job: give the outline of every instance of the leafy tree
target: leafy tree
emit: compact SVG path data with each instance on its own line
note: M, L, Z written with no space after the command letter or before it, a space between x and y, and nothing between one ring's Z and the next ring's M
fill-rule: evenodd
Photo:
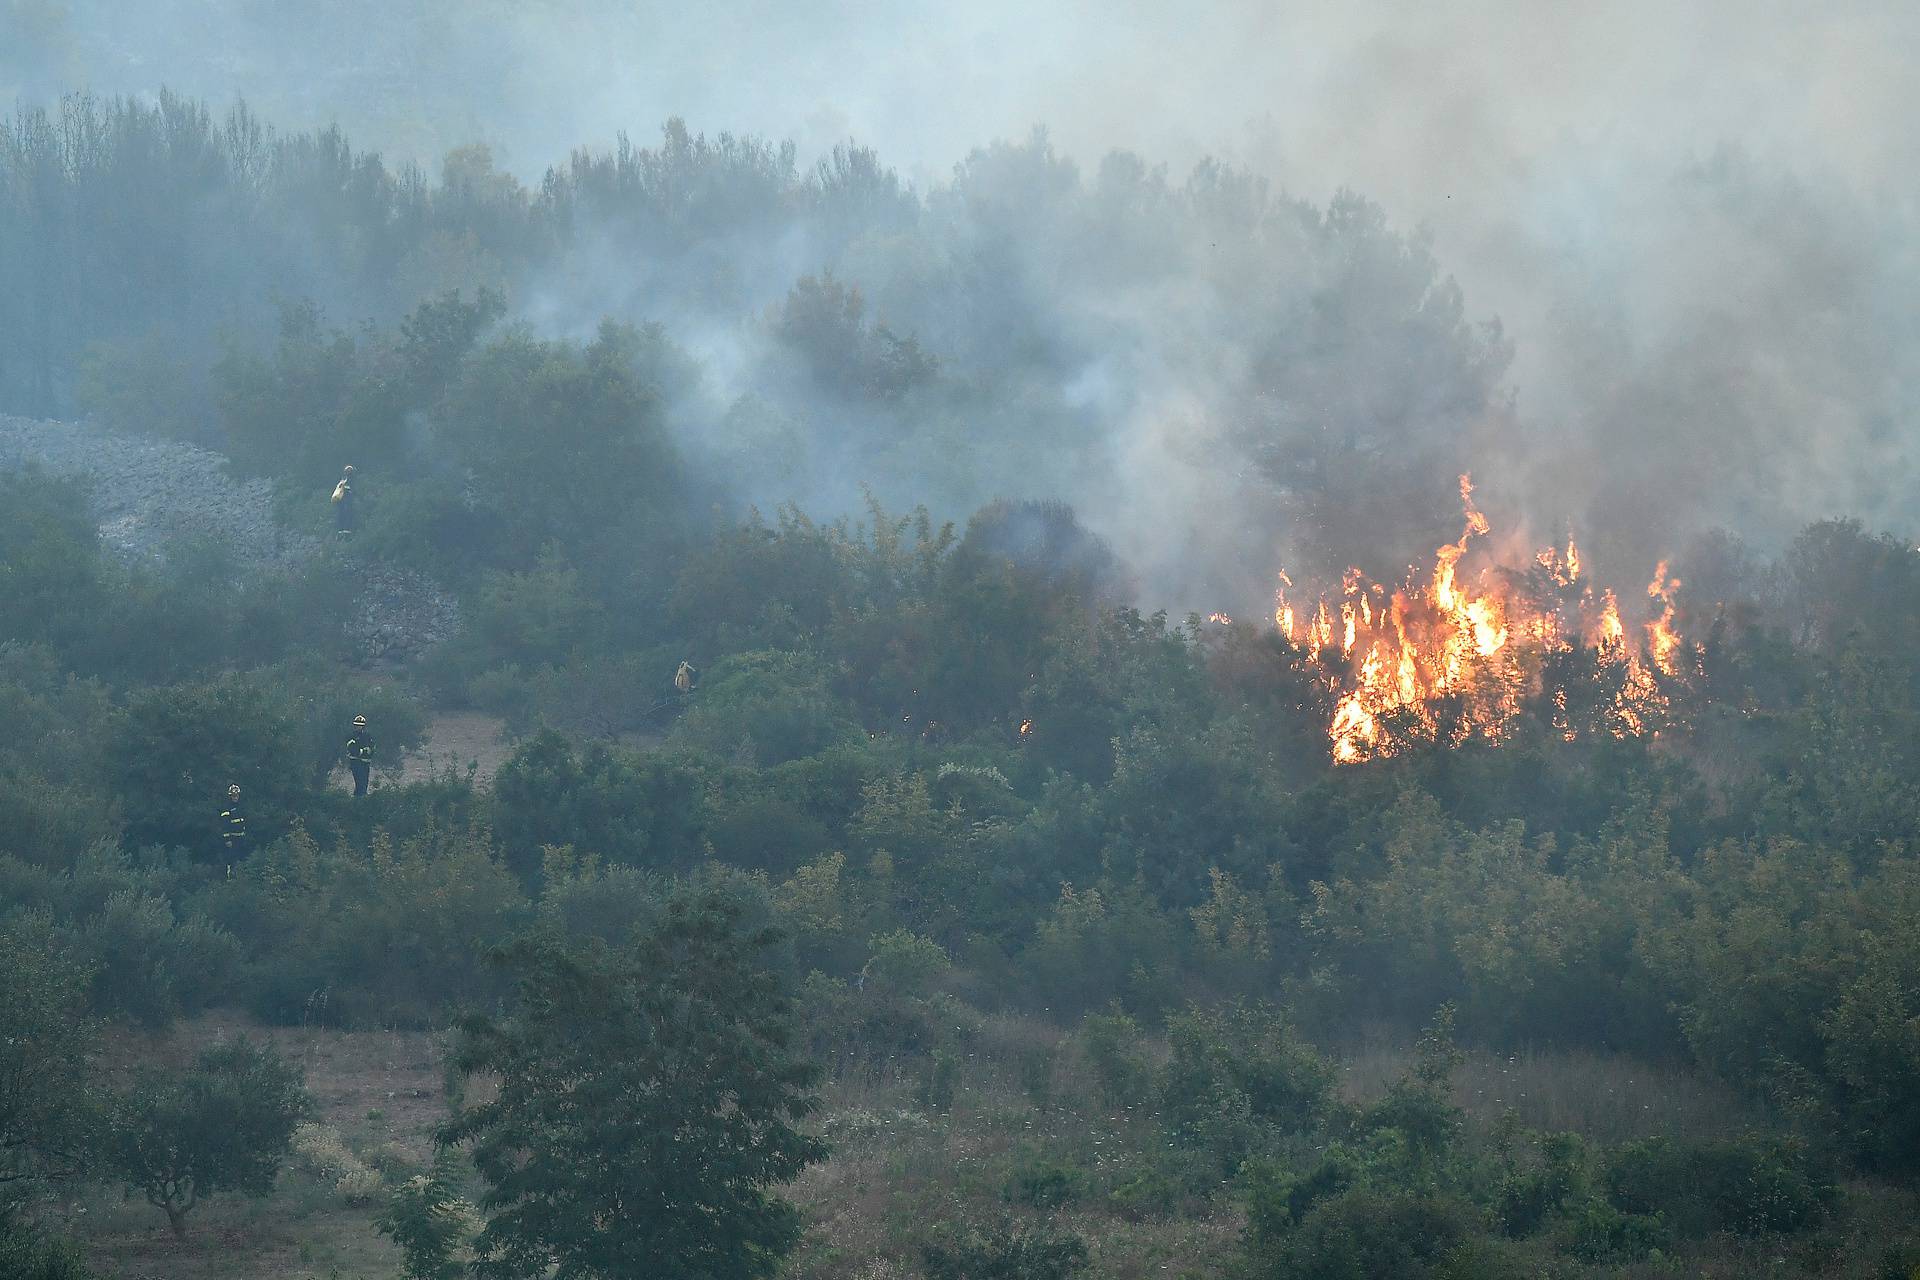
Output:
M343 842L325 853L302 827L252 858L229 884L236 887L224 917L260 956L249 992L256 1013L281 1022L317 1021L367 1025L429 1025L447 1007L493 1001L501 992L497 974L481 955L525 924L530 908L521 887L495 853L482 825L457 826L430 820L418 832L398 841L379 830L363 845Z
M674 491L681 470L678 455L662 426L655 390L635 372L644 339L639 330L607 321L587 348L536 339L524 330L510 330L473 354L449 393L439 436L471 472L474 498L500 530L499 560L509 567L532 567L549 543L577 556L599 549L630 557L635 543L678 523Z
M495 832L510 866L531 883L537 876L544 846L565 844L615 862L672 865L689 861L698 850L702 808L698 774L670 756L635 754L595 742L580 751L554 730L543 730L521 745L501 768L493 783Z
M33 470L0 475L0 634L12 640L47 643L71 659L76 648L89 647L90 633L110 604L107 568L102 562L97 532L88 516L84 488Z
M858 288L842 285L829 274L823 278L805 276L796 282L775 319L773 335L798 358L811 377L823 386L851 398L896 399L935 380L940 362L911 335L901 336L884 323L870 325L865 318L866 304Z
M246 677L228 677L210 682L148 689L132 697L109 757L109 774L128 811L127 833L131 844L184 847L202 856L217 856L217 815L228 784L239 783L246 800L250 833L257 843L284 828L306 775L299 749L298 718L285 690Z
M377 1230L397 1244L403 1254L402 1273L405 1280L456 1280L466 1270L459 1257L477 1225L472 1208L459 1195L450 1151L441 1149L429 1174L416 1175L395 1188L376 1222Z
M703 679L697 699L678 725L677 733L689 743L715 753L743 756L763 765L777 764L857 741L862 735L851 709L828 689L828 672L817 658L799 653L768 651L733 655L715 664Z
M87 1012L88 969L64 952L47 917L18 915L0 922L0 1030L0 1218L4 1218L10 1196L35 1182L82 1172L90 1159L92 1117L83 1086L98 1048L97 1030Z
M117 1102L109 1144L110 1160L119 1175L165 1213L174 1236L184 1237L187 1214L203 1200L220 1192L237 1191L256 1197L267 1195L289 1150L294 1130L314 1109L298 1067L280 1058L270 1047L258 1047L243 1038L205 1051L192 1069L174 1076L146 1069Z
M759 957L777 940L772 930L746 931L740 902L723 891L706 889L675 899L654 929L629 950L616 951L596 941L575 949L536 935L504 953L520 982L517 1006L508 1018L474 1017L464 1021L456 1068L497 1080L497 1094L458 1113L439 1132L443 1142L472 1142L474 1162L487 1187L480 1202L488 1221L476 1241L473 1274L505 1280L547 1271L576 1280L658 1274L717 1280L771 1275L800 1237L797 1211L770 1191L825 1155L823 1144L792 1127L813 1111L816 1069L794 1057L790 1004Z
M0 1274L12 1280L96 1280L97 1274L88 1267L79 1244L75 1241L48 1238L25 1221L0 1214Z
M1257 1242L1255 1257L1263 1255L1262 1242L1272 1248L1252 1274L1256 1276L1308 1280L1349 1280L1354 1277L1392 1277L1416 1280L1449 1274L1445 1264L1450 1254L1480 1228L1473 1208L1457 1199L1426 1193L1396 1193L1356 1187L1315 1204L1291 1233L1277 1241Z
M1332 1064L1301 1040L1280 1011L1269 1005L1237 1003L1218 1009L1192 1008L1167 1020L1171 1055L1161 1083L1163 1110L1176 1144L1204 1152L1217 1163L1218 1175L1229 1174L1273 1136L1306 1131L1318 1121L1334 1081Z

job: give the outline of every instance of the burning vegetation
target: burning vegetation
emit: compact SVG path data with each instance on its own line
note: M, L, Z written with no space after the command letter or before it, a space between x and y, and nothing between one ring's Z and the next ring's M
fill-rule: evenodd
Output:
M1598 587L1584 574L1579 548L1571 536L1516 565L1489 560L1468 567L1489 534L1489 521L1474 503L1470 476L1459 480L1465 519L1459 538L1436 549L1429 577L1411 573L1401 586L1391 587L1349 567L1338 586L1307 602L1296 600L1294 582L1282 571L1274 611L1275 624L1315 681L1332 695L1335 708L1328 726L1333 762L1344 765L1394 755L1417 743L1456 745L1475 738L1500 742L1529 706L1544 705L1554 730L1569 742L1597 732L1622 737L1658 734L1668 721L1670 699L1662 684L1683 678L1696 657L1676 628L1675 596L1681 584L1661 561L1645 591L1655 616L1635 629L1625 622L1614 590Z

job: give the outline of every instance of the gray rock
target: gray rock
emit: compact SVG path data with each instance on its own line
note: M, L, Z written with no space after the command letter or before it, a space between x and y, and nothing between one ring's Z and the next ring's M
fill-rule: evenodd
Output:
M185 443L113 431L90 424L36 420L0 415L0 471L19 470L36 463L51 475L87 481L91 510L104 544L129 563L160 562L181 538L212 538L249 570L293 570L322 549L320 541L277 524L272 482L263 478L236 480L227 473L225 456ZM348 632L365 656L398 661L421 653L455 634L461 625L457 601L424 574L373 563L361 565L363 587Z

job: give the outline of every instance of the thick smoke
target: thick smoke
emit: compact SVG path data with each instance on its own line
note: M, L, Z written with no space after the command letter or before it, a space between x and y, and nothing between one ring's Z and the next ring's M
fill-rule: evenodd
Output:
M638 262L588 235L562 270L515 301L547 329L582 333L603 312L662 321L704 371L679 404L689 438L742 464L751 497L856 511L863 482L891 503L929 498L951 515L995 496L1068 498L1138 569L1151 597L1177 607L1246 606L1283 563L1324 571L1352 559L1387 577L1422 544L1455 533L1452 470L1471 467L1495 524L1550 538L1571 525L1620 582L1717 525L1770 549L1811 518L1844 514L1900 529L1916 520L1920 182L1920 12L1908 3L1547 6L1525 3L1122 6L720 4L699 9L604 2L254 5L8 0L0 46L0 92L45 102L72 88L240 97L290 127L341 121L361 143L427 162L476 139L527 183L570 148L626 128L643 140L667 116L775 140L768 160L802 174L852 135L900 170L911 192L877 181L847 186L898 204L895 233L835 237L830 217L733 227L672 262ZM859 342L907 333L942 362L944 391L909 390L875 408L829 392L775 335L793 282L827 272L862 291ZM1313 314L1321 299L1370 297L1405 324ZM1370 229L1343 189L1376 201L1389 227ZM1050 144L984 145L1039 122ZM984 370L1000 382L987 399L955 390ZM887 433L910 420L915 443L890 444Z

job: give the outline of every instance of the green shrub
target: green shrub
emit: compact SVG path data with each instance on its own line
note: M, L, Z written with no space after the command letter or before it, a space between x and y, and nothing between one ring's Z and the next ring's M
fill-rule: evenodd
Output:
M0 1275L12 1280L97 1280L95 1272L91 1270L78 1243L71 1240L48 1237L23 1220L0 1212Z
M1397 1194L1354 1188L1312 1207L1259 1274L1298 1280L1357 1280L1369 1277L1392 1277L1396 1280L1415 1280L1438 1275L1449 1253L1478 1233L1482 1225L1472 1208L1456 1200L1437 1196Z
M1333 1065L1298 1037L1282 1014L1271 1005L1237 1003L1216 1010L1193 1007L1169 1019L1167 1032L1171 1056L1160 1086L1162 1110L1176 1144L1211 1153L1223 1176L1229 1176L1272 1135L1299 1133L1318 1121L1334 1081Z
M1007 1223L984 1230L968 1230L922 1246L922 1256L928 1280L1066 1280L1085 1271L1090 1262L1085 1243L1077 1236L1044 1229L1020 1230Z
M108 758L109 777L127 816L127 839L134 846L182 847L209 861L222 858L217 822L230 782L243 787L250 835L256 846L286 829L309 776L312 762L303 758L300 728L303 718L287 689L251 677L229 676L205 683L177 685L143 691L131 698Z
M893 1060L927 1054L939 1043L942 1032L927 1001L913 999L873 998L845 982L814 970L801 982L798 1001L810 1051L815 1058L843 1067L871 1069Z
M717 662L692 697L675 733L678 739L701 750L724 757L745 760L768 766L817 754L835 746L861 741L864 737L852 709L830 691L828 670L817 658L800 653L769 650L732 656Z
M1183 1171L1155 1158L1141 1167L1117 1176L1108 1198L1109 1205L1125 1219L1136 1222L1152 1218L1171 1217L1198 1203L1191 1189L1191 1179L1185 1176Z
M569 844L584 855L597 855L611 862L665 866L690 864L700 856L701 793L697 774L671 757L635 754L595 743L579 750L559 733L545 729L521 745L502 766L493 782L494 833L509 865L530 885L539 876L544 847Z
M900 996L926 996L935 981L949 970L950 961L945 950L932 940L902 929L872 938L870 945L871 954L863 973L866 982L877 994Z
M1041 1156L1031 1156L1012 1169L1003 1191L1004 1198L1014 1203L1045 1211L1051 1211L1080 1200L1087 1190L1087 1176L1083 1171L1069 1164Z
M1887 1248L1882 1255L1877 1270L1875 1280L1920 1280L1920 1241L1903 1241Z
M936 1049L926 1064L921 1083L916 1092L916 1100L929 1111L940 1113L950 1112L957 1094L959 1071L959 1058L946 1049Z
M163 1026L179 1015L196 1013L226 996L240 961L240 943L222 928L200 915L178 920L169 899L128 887L112 893L98 914L89 917L76 932L76 944L94 965L93 1002L99 1011L123 1016L147 1026Z
M97 1103L85 1085L100 1047L99 1029L86 1010L89 967L71 954L46 914L9 912L0 920L0 1044L0 1182L0 1229L4 1228L17 1196L41 1183L85 1173L90 1158Z
M571 652L593 623L595 610L591 599L582 591L579 572L566 561L556 546L548 545L534 568L521 572L492 571L484 575L473 608L472 626L479 639L488 645L497 661L531 665L561 661Z
M363 847L344 843L323 855L317 843L301 829L252 858L237 877L247 891L222 918L243 934L259 961L250 983L250 1004L272 1021L425 1026L450 1005L490 1000L502 990L498 973L484 961L486 950L528 924L532 910L518 883L493 853L483 827L453 828L430 824L417 835L397 843L380 831Z
M456 1170L451 1153L444 1150L438 1154L431 1172L410 1178L394 1189L376 1222L379 1233L393 1239L403 1253L402 1274L405 1280L455 1280L466 1273L462 1258L468 1243L481 1226L476 1210L458 1195Z
M1280 1160L1253 1158L1242 1165L1239 1176L1247 1214L1247 1240L1253 1252L1269 1256L1281 1249L1307 1214L1319 1203L1349 1190L1364 1174L1359 1160L1341 1144L1333 1143L1307 1173L1300 1175Z
M1509 1237L1523 1237L1536 1232L1550 1217L1572 1204L1586 1200L1590 1189L1587 1152L1583 1141L1573 1133L1533 1135L1522 1152L1506 1151L1500 1181L1495 1193L1495 1217L1501 1231Z
M1817 1223L1836 1197L1832 1175L1801 1145L1790 1140L1750 1135L1725 1141L1685 1142L1662 1136L1627 1144L1610 1154L1604 1176L1607 1200L1623 1213L1662 1216L1679 1236L1694 1237L1721 1230L1746 1234L1802 1232Z
M1666 1244L1671 1233L1661 1215L1624 1213L1605 1202L1589 1201L1572 1216L1571 1228L1566 1247L1568 1252L1580 1260L1597 1265L1616 1265L1639 1261Z
M1824 1063L1835 1081L1854 1135L1854 1145L1871 1163L1910 1175L1920 1168L1920 917L1896 906L1866 940L1859 975L1844 988L1822 1021L1828 1044ZM1911 902L1920 874L1910 867L1888 869L1887 879L1903 881ZM1900 894L1886 893L1889 905L1900 901Z
M1146 1102L1151 1096L1153 1081L1152 1065L1143 1047L1143 1032L1135 1019L1116 1008L1112 1013L1087 1015L1082 1021L1078 1038L1081 1052L1089 1067L1102 1101L1109 1107L1132 1107Z
M176 1238L185 1235L185 1215L203 1200L218 1192L239 1191L256 1198L268 1194L298 1125L312 1112L313 1104L303 1085L300 1071L269 1049L241 1039L206 1050L189 1071L169 1075L150 1070L140 1072L127 1092L116 1101L107 1151L114 1170L165 1214Z

